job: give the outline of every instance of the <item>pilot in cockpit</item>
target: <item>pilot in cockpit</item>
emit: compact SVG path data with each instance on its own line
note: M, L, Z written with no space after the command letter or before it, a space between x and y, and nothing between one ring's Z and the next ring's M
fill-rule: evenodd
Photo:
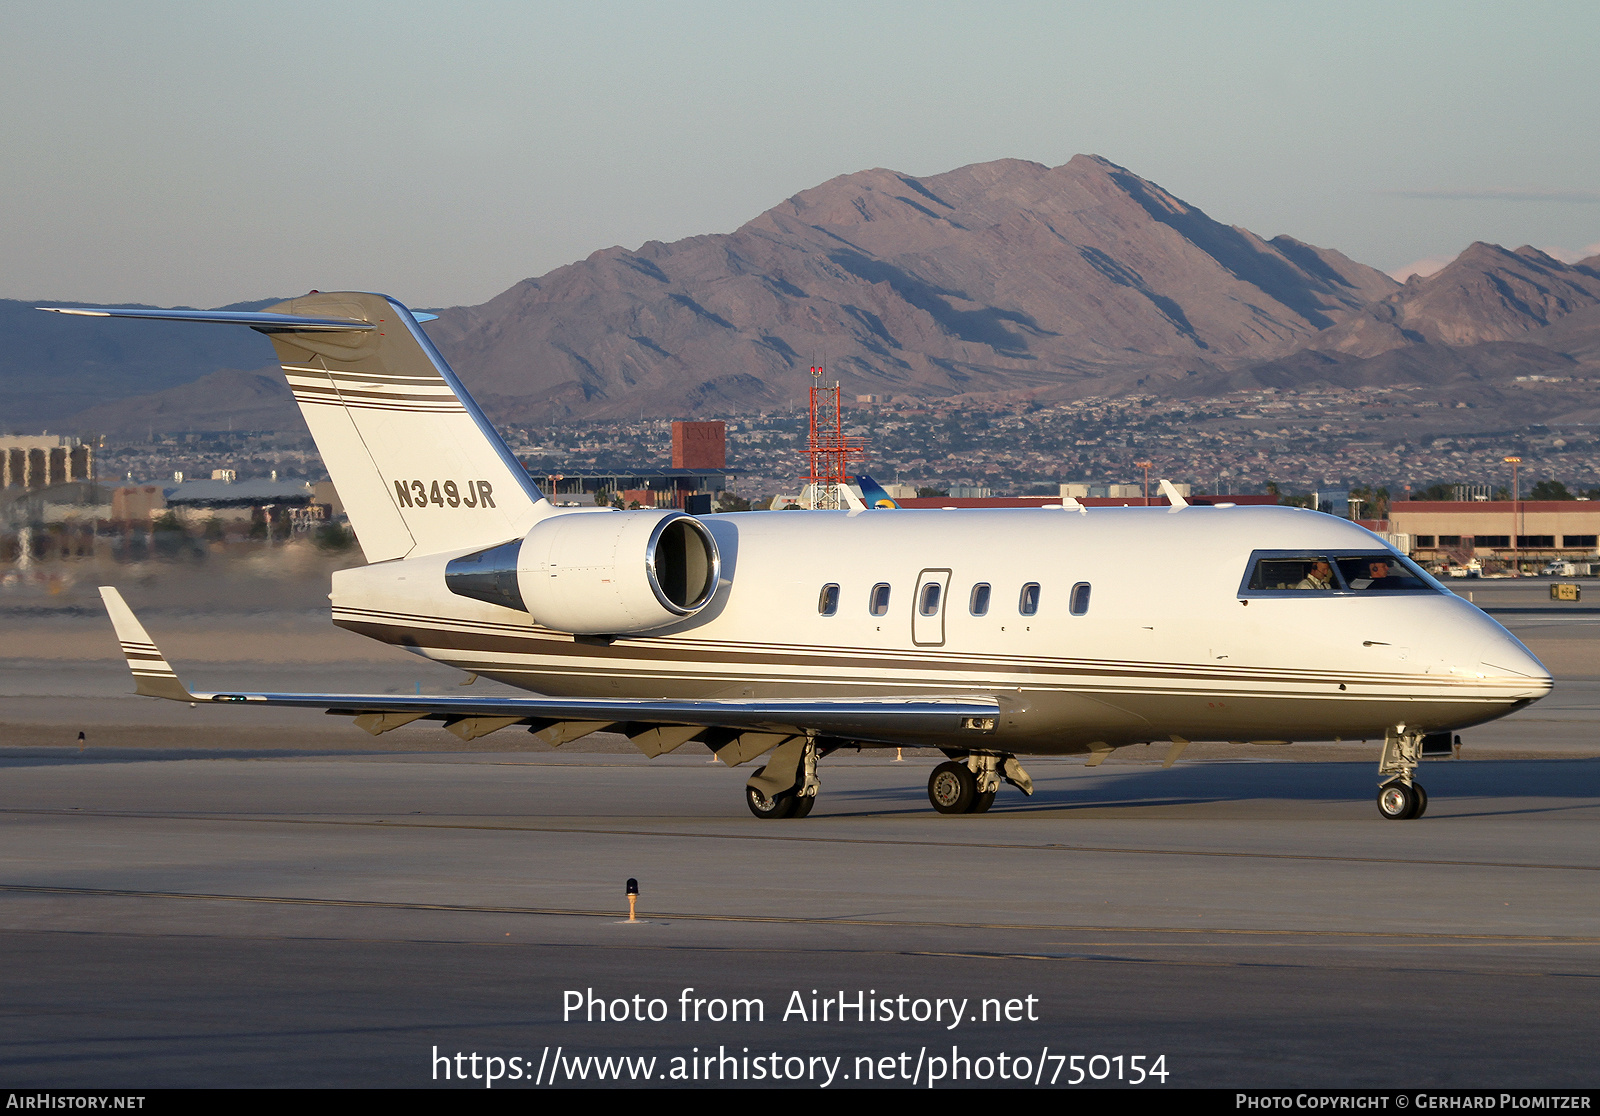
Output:
M1312 566L1307 575L1296 585L1296 589L1307 590L1328 590L1332 588L1332 571L1329 562L1325 559L1318 559Z
M1390 564L1384 560L1373 560L1368 563L1368 577L1371 583L1364 588L1388 589L1408 587L1401 578L1395 577L1390 574Z

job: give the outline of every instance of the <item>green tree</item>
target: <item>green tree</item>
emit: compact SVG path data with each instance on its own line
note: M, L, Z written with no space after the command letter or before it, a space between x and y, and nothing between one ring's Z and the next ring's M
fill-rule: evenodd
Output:
M1552 480L1543 480L1536 483L1529 494L1529 500L1575 500L1574 494L1569 491L1563 482Z
M352 547L356 541L353 531L346 525L338 523L328 523L317 529L314 535L314 541L318 548L330 551L343 551Z

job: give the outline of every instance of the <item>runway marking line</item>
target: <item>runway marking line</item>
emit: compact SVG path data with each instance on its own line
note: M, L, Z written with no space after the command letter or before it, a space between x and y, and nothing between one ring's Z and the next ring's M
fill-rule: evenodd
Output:
M716 833L566 826L549 826L340 820L336 819L156 814L49 809L12 809L0 809L0 813L36 816L95 817L140 820L212 822L243 824L314 825L376 828L528 833L562 833L712 840L779 841L820 844L870 845L1023 851L1207 857L1229 859L1261 859L1336 863L1520 869L1600 872L1600 865L1350 856L1272 852L1094 846L1052 843L1041 844L862 837L834 837L779 833Z
M774 924L1037 931L1056 933L1131 933L1161 935L1211 935L1304 938L1348 938L1471 942L1529 942L1600 945L1600 937L1566 935L1475 934L1402 931L1316 930L1203 927L1157 927L1007 923L982 923L911 920L653 912L652 921L689 921ZM0 893L254 903L308 906L561 917L600 918L616 921L616 910L430 903L397 901L92 888L0 883Z

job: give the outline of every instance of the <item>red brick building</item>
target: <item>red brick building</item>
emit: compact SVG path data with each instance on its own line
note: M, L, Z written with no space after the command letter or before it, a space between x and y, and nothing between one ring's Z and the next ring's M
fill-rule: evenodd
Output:
M726 465L726 424L721 421L694 422L686 421L674 421L672 425L672 467L676 469L724 469Z

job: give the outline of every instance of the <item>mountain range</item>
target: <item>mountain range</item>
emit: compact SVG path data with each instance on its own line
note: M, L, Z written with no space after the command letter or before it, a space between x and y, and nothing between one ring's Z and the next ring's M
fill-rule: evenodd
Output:
M1334 250L1225 225L1130 171L1097 156L1080 155L1060 167L1003 159L921 179L879 168L833 179L777 205L732 233L608 250L513 286L482 306L446 308L427 329L490 415L509 424L647 414L679 416L725 414L781 405L802 395L819 363L851 393L920 397L1018 393L1049 399L1140 390L1205 394L1252 386L1381 381L1386 376L1441 383L1589 366L1600 346L1600 256L1569 266L1537 250L1473 244L1441 272L1403 284ZM3 423L91 430L217 429L226 414L239 429L299 423L276 372L238 372L272 364L270 345L249 331L62 319L38 314L19 324L18 304L0 304L0 338L26 327L26 344L0 347L0 380L13 402ZM140 325L169 331L145 340L130 331Z

